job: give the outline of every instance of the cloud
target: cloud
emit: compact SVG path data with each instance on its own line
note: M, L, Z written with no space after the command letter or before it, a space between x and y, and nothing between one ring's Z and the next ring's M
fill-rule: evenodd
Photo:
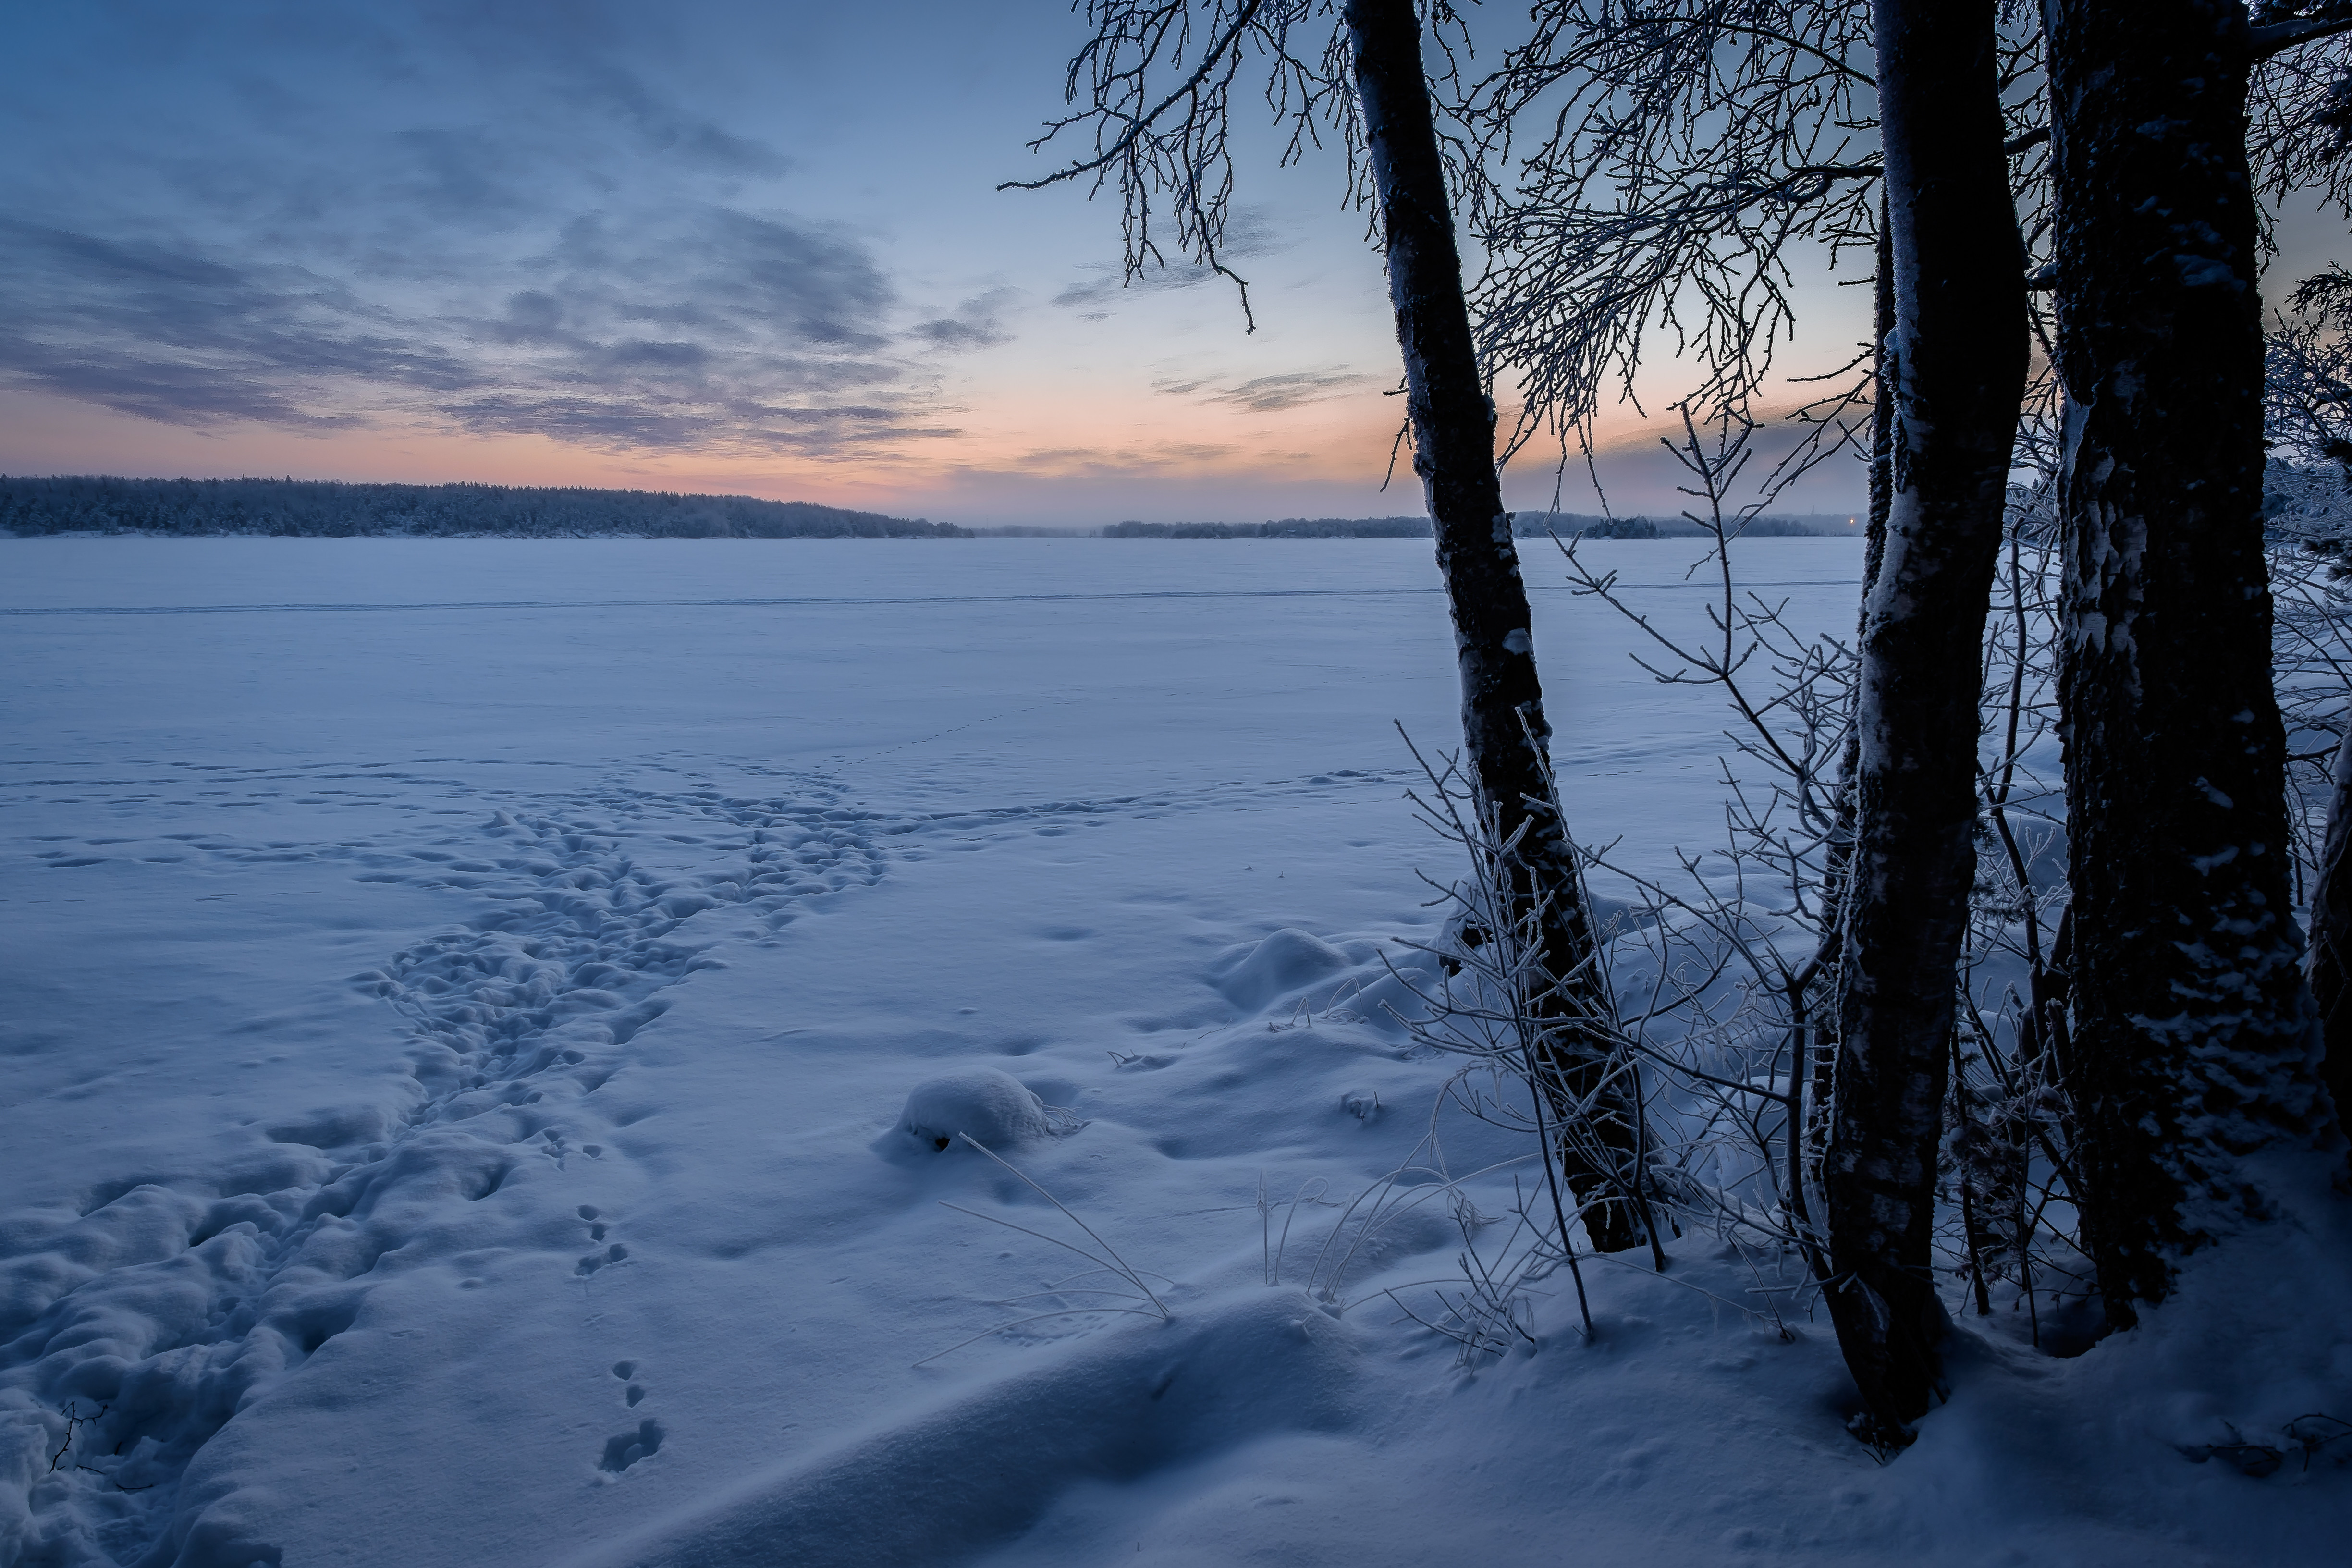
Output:
M1016 473L1035 476L1136 479L1193 473L1242 456L1242 449L1232 445L1170 442L1139 447L1077 447L1031 449L1021 454L1017 461L1001 469L973 465L958 470L973 474Z
M1235 288L1234 280L1206 264L1189 262L1144 265L1131 271L1112 264L1087 264L1086 270L1096 275L1086 281L1072 285L1054 297L1054 304L1070 308L1106 307L1125 292L1156 292L1190 289L1214 282ZM1265 208L1238 208L1230 218L1217 253L1226 267L1280 251L1285 246L1272 213ZM1084 314L1087 320L1103 320L1110 313L1108 309L1097 309Z
M592 0L425 1L294 25L274 9L229 6L202 24L166 5L143 8L136 58L102 78L103 130L80 89L0 109L26 153L0 173L0 383L198 430L248 422L305 432L369 427L528 434L612 449L853 456L940 435L935 353L1003 339L992 294L920 321L865 237L781 210L772 186L794 161L711 120L684 86L664 13ZM63 15L51 56L68 74L114 36L102 15Z
M398 424L526 435L609 448L845 456L943 433L927 415L916 370L889 353L897 300L889 279L862 244L820 225L688 203L632 215L580 214L539 247L485 270L440 279L413 269L344 279L290 263L257 263L215 247L124 238L0 219L0 379L163 422L202 428L245 421L310 430Z
M951 318L943 318L921 323L910 331L910 335L942 349L975 349L987 347L1004 341L1004 336L990 327Z
M1147 268L1130 276L1113 264L1087 264L1087 269L1097 275L1085 282L1070 286L1054 297L1054 304L1070 308L1107 305L1126 291L1163 291L1192 288L1213 279L1219 275L1204 265L1186 264ZM1098 320L1108 313L1103 310L1087 318Z
M503 0L493 5L475 0L430 0L414 9L409 34L399 42L429 60L461 55L484 77L511 85L520 77L538 77L535 94L606 121L625 132L638 153L667 163L733 175L772 177L792 168L793 161L763 142L736 135L659 92L620 60L663 40L662 18L640 15L636 7L578 0Z
M619 223L592 213L570 222L556 247L525 265L545 267L561 276L557 297L590 319L672 329L685 334L721 332L739 342L782 343L836 352L870 353L887 342L887 310L895 302L892 285L870 253L855 240L818 226L711 206L662 211Z
M399 167L393 176L389 195L403 205L420 209L440 222L499 222L530 199L521 192L521 173L500 142L484 127L413 129L397 132L391 138Z
M776 176L792 168L792 161L762 142L733 135L656 95L633 74L607 63L594 62L580 72L579 83L583 101L601 107L634 132L645 152L665 160L686 163L710 171L739 175Z
M942 350L972 350L989 347L1010 340L1010 333L1003 329L1001 318L1007 308L1021 297L1021 290L999 287L962 302L950 314L920 323L910 331L909 336Z
M475 373L463 359L414 340L338 284L294 266L243 267L149 242L122 241L0 218L0 377L158 421L199 426L248 419L299 428L340 428L360 422L352 411L320 406L309 392L323 383L355 378L391 386L448 394L475 384Z
M1166 395L1196 396L1200 402L1244 408L1255 413L1276 412L1331 398L1373 381L1369 375L1336 368L1260 376L1224 387L1206 379L1170 380L1155 383L1155 390Z

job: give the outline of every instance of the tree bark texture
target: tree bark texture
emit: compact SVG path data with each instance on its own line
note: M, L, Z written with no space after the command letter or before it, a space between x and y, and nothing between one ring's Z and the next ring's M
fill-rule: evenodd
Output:
M1945 1314L1935 1289L1930 1247L1959 952L1973 881L1983 634L2001 540L2007 479L2028 365L2023 257L2008 182L1996 57L1996 0L1879 0L1874 9L1895 313L1882 393L1892 416L1885 541L1864 613L1857 709L1856 831L1846 901L1835 1097L1824 1179L1833 1279L1826 1297L1876 1440L1902 1441L1938 1390Z
M1827 1149L1833 1094L1840 981L1846 932L1844 916L1854 847L1861 755L1859 725L1849 721L1842 742L1834 813L1824 859L1821 899L1824 926L1815 957L1818 1005L1808 1011L1821 1022L1810 1045L1806 1068L1807 1089L1811 1097L1804 1174L1817 1181ZM1895 324L1894 263L1885 201L1881 196L1874 293L1872 435L1867 465L1868 504L1856 637L1857 647L1867 627L1870 602L1884 553L1892 498L1894 416L1889 353Z
M1884 555L1887 525L1893 503L1893 458L1895 437L1895 401L1890 390L1889 348L1895 326L1895 261L1892 227L1887 199L1882 194L1874 287L1874 399L1863 587L1865 605Z
M2271 679L2273 610L2261 535L2263 341L2257 288L2257 221L2245 151L2250 46L2245 9L2235 0L2042 0L2053 85L2060 370L2067 399L2060 492L2067 544L2061 709L2066 743L2074 951L2069 1088L2075 1110L2083 1224L2111 1326L2130 1326L2138 1303L2163 1300L2183 1257L2273 1207L2244 1156L2319 1136L2315 1016L2291 911L2282 730Z
M1404 363L1414 468L1423 483L1455 633L1465 753L1477 798L1506 842L1525 828L1505 876L1525 910L1542 907L1541 965L1548 982L1525 999L1543 1019L1558 1111L1590 1121L1603 1158L1573 1143L1564 1152L1565 1171L1596 1247L1619 1251L1644 1238L1638 1199L1640 1136L1634 1096L1609 1078L1609 1048L1591 1021L1613 1018L1576 856L1561 823L1543 751L1549 738L1532 648L1529 609L1495 465L1495 413L1475 355L1450 206L1421 52L1421 28L1412 0L1349 0L1345 12L1364 132L1378 195L1397 331Z
M1874 292L1873 383L1872 429L1867 465L1867 509L1857 626L1857 647L1867 628L1870 601L1885 551L1887 523L1891 509L1895 425L1889 353L1895 325L1894 261L1885 201L1881 199ZM1855 805L1860 764L1860 731L1850 723L1842 742L1835 813L1824 865L1823 905L1830 917L1818 954L1827 981L1832 985L1844 936L1843 915L1853 841Z
M2340 1126L2352 1104L2352 857L2346 852L2352 847L2352 727L2333 759L2329 801L2320 869L2310 897L2311 929L2308 974L2324 1034L2322 1076Z

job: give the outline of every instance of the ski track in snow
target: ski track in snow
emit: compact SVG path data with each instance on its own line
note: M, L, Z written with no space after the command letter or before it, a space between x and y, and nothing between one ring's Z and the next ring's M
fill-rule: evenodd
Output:
M410 833L327 843L244 840L226 832L47 838L33 863L63 873L123 858L235 865L310 860L354 863L359 882L458 891L479 900L473 919L408 946L352 981L407 1020L411 1103L400 1114L358 1106L269 1125L286 1157L225 1181L119 1179L89 1187L79 1221L0 1230L0 1419L39 1439L0 1465L0 1527L14 1514L39 1562L140 1563L181 1561L179 1481L204 1446L233 1415L355 1322L380 1259L408 1247L462 1262L473 1212L522 1162L610 1159L593 1095L626 1060L626 1047L724 940L771 936L812 900L879 882L897 843L978 850L1006 835L1055 837L1090 824L1385 784L1387 775L1353 772L1129 796L886 816L845 804L827 774L792 775L792 794L753 799L712 788L646 789L614 782L572 795L533 795L378 765L268 769L171 764L153 776L117 764L100 775L55 763L26 766L5 791L16 804L199 805L220 809L360 802L472 817L478 826L421 846ZM632 1262L630 1246L592 1205L580 1205L576 1280ZM596 1466L619 1474L660 1447L665 1429L649 1415L607 1438ZM626 1362L613 1366L633 1411L645 1394ZM736 920L681 931L706 910Z

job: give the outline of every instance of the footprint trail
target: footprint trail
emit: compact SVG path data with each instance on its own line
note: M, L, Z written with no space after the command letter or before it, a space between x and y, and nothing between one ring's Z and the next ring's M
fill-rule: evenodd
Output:
M157 770L47 764L7 781L17 802L103 811L150 830L47 836L27 843L23 863L44 889L131 862L252 875L313 861L357 881L460 898L466 916L350 978L406 1021L397 1095L275 1121L266 1130L278 1153L234 1175L98 1181L79 1218L0 1225L0 1562L247 1563L268 1546L236 1537L215 1552L204 1541L205 1499L183 1485L194 1459L227 1422L355 1324L372 1290L399 1272L499 1249L549 1255L550 1277L589 1289L643 1261L611 1212L565 1200L561 1236L496 1198L519 1173L624 1159L614 1138L628 1118L598 1092L632 1064L632 1045L724 942L763 942L820 901L878 882L891 862L1158 816L1389 787L1381 775L1348 772L1089 799L882 813L849 805L829 777L738 769L750 786L730 793L652 762L588 787L535 790L509 765L441 758L431 765ZM653 1390L632 1360L611 1366L625 1417L581 1457L589 1478L617 1483L668 1440ZM186 833L161 813L194 808Z
M412 1267L503 1236L488 1204L522 1162L605 1158L609 1126L593 1096L627 1061L627 1047L722 939L772 934L814 899L872 884L885 874L877 821L815 784L795 797L746 799L709 789L667 792L614 785L557 802L494 803L471 844L392 853L382 844L255 846L216 834L179 839L191 857L358 859L367 880L457 889L478 900L477 915L353 978L409 1020L407 1105L327 1110L268 1130L289 1154L254 1191L149 1182L109 1193L76 1223L0 1234L0 1559L121 1563L179 1559L187 1528L179 1482L198 1451L240 1407L351 1327L383 1269ZM629 1247L585 1205L577 1278L629 1263ZM649 1415L606 1444L599 1468L617 1476L661 1447L662 1426ZM47 865L85 858L47 850Z

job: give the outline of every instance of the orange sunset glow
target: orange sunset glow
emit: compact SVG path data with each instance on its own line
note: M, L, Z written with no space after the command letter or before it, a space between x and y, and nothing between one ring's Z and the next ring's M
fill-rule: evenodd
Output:
M602 486L799 499L981 526L1417 514L1423 502L1408 468L1393 477L1398 360L1382 272L1331 149L1286 168L1269 132L1245 125L1229 262L1250 279L1255 331L1231 282L1178 265L1122 279L1118 205L1071 184L1034 193L995 188L1047 165L1024 145L1055 108L1076 20L1048 8L1001 18L929 7L919 29L878 12L817 22L718 6L664 19L616 13L551 35L503 10L464 20L388 12L305 33L151 18L135 36L109 12L55 12L25 26L9 82L20 124L0 279L16 331L0 342L0 471ZM1599 421L1600 468L1616 510L1680 509L1654 431L1629 405ZM1600 509L1583 462L1536 444L1507 476L1512 505ZM1792 373L1834 365L1853 351L1852 291L1822 287ZM1846 510L1860 475L1843 463L1791 495L1797 507ZM1642 387L1653 413L1675 395L1670 343ZM895 90L867 91L861 63L887 55Z

